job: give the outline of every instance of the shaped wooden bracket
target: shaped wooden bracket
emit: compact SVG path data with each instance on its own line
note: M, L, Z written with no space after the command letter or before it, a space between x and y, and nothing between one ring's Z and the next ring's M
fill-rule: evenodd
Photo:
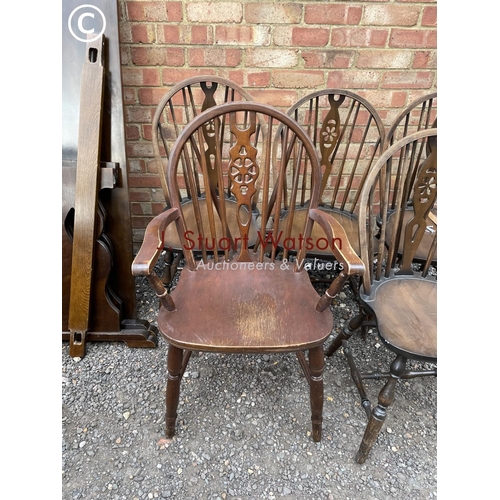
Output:
M103 36L101 35L98 39L88 42L86 48L86 59L83 65L81 86L77 165L75 195L75 213L72 258L69 322L70 338L70 356L81 357L85 354L85 344L90 312L93 260L95 244L97 206L100 184L100 153L102 114L104 86L103 47Z

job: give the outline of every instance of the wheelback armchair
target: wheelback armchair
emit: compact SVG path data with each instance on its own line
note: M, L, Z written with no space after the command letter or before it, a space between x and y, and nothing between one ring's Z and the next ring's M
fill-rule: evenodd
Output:
M326 354L330 355L342 345L351 369L351 374L361 397L361 403L369 419L356 459L360 464L365 461L385 420L388 407L393 403L397 380L438 374L436 369L410 370L406 368L408 360L435 364L437 360L437 274L432 265L437 245L437 217L432 213L437 205L437 129L427 129L409 135L388 148L378 161L368 177L360 198L359 228L361 245L361 256L365 265L360 292L362 312L351 320L330 346ZM382 345L396 355L388 374L361 373L356 364L348 342L354 332L373 317ZM405 184L409 177L413 179L408 185L412 193L412 205L408 207L406 194L400 189L390 213L387 209L394 180L400 176ZM378 396L378 403L373 409L365 391L363 380L384 378L388 379ZM423 237L427 234L427 217L432 219L435 229L425 257L421 255ZM423 160L417 153L426 147L429 153ZM381 225L378 243L374 244L373 236ZM389 216L392 220L392 228L389 223Z
M344 231L334 218L318 209L320 185L320 168L314 147L305 133L290 117L271 107L253 102L225 103L209 109L192 120L180 134L171 152L168 166L167 177L172 207L160 214L148 225L142 246L132 265L133 275L146 275L159 297L158 328L168 343L166 414L166 433L169 438L174 434L181 379L193 350L232 353L295 352L309 383L313 441L321 440L323 393L323 343L332 331L333 319L328 307L346 276L363 272L361 260L352 249ZM309 165L310 203L300 235L293 243L298 253L294 263L288 261L286 251L283 260L278 260L276 246L267 244L268 209L271 195L278 186L272 212L277 225L280 213L286 210L290 221L294 218L294 202L285 209L281 195L286 176L290 173L294 179L303 176L305 163ZM303 266L303 261L308 247L318 243L310 238L315 222L323 228L322 237L338 260L344 264L344 276L332 283L326 294L320 297L314 289ZM197 215L195 227L188 228L178 180L183 157L193 163L200 183L207 186L210 173L217 180L213 190L206 190L207 221L200 217L197 199L193 197L193 208ZM168 227L174 225L181 243L186 265L174 290L169 294L153 270L164 245L163 237ZM257 241L253 248L247 246L252 206L255 202L263 216ZM273 164L271 160L275 130L281 124L284 131L281 139L279 161ZM213 133L216 154L212 157L194 153L207 151L209 144L203 132L208 126ZM229 212L222 201L228 188L235 197L236 209ZM222 138L232 136L232 147L221 147ZM291 223L282 237L291 239ZM195 246L203 256L198 262L194 256ZM230 218L236 227L238 231L231 231ZM259 126L263 122L267 125L265 131ZM255 188L258 178L262 189ZM187 181L195 182L191 175Z

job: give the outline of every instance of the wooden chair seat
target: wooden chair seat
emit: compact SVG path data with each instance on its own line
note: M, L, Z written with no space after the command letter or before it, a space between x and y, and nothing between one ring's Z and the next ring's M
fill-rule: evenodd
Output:
M423 236L414 258L421 261L425 261L429 253L434 237L435 225L427 216L426 220L428 229ZM387 223L387 228L386 232L387 236L386 241L391 241L394 229L394 212L388 216ZM412 208L404 211L403 218L403 227L405 227L408 222L414 215ZM402 255L403 249L403 240L401 240L398 249L398 253ZM433 262L437 262L437 248ZM437 210L433 211L437 216Z
M187 244L190 250L197 251L201 250L199 243L199 233L197 227L195 212L193 203L189 201L183 204L183 214L185 219L186 225L192 232L185 235L191 240ZM235 200L226 199L225 204L227 216L227 222L230 233L234 237L239 235L239 229L236 216L237 209L237 205ZM179 252L183 250L179 235L174 224L166 227L164 238L164 247ZM219 217L215 216L215 224L217 237L214 241L218 244L219 250L227 244L226 240L222 240L223 234L222 225ZM257 240L258 234L256 225L255 216L252 216L250 224L248 239L248 247L252 247ZM204 228L209 228L209 217L206 203L206 199L198 200L202 217L202 223ZM212 236L206 235L207 242L209 247L213 247Z
M184 269L183 278L171 294L177 309L171 312L161 307L158 319L159 329L168 342L178 347L193 350L233 352L285 352L307 349L323 343L329 335L333 327L333 318L330 309L320 313L315 310L319 297L313 287L305 270L294 272L291 264L289 269L283 269L280 262L247 263L231 261L215 263L211 261L194 271ZM249 271L250 264L256 267Z
M321 210L329 214L338 221L345 231L350 244L353 250L359 255L360 251L359 245L358 222L357 218L348 212L341 212L337 210L330 210L321 206ZM311 235L313 246L315 247L311 250L307 250L308 256L314 256L327 258L331 259L331 252L325 242L325 235L319 224L314 224ZM291 238L297 242L301 231L304 226L305 220L308 215L308 207L295 210L291 233ZM288 213L280 221L279 231L284 231L278 246L283 247L284 241L284 237L288 220ZM278 241L276 235L274 240Z
M395 278L380 282L379 286L372 288L372 298L368 299L361 295L362 299L373 311L376 317L378 330L380 337L391 346L395 352L401 352L408 357L426 359L430 361L437 359L437 282L432 280L409 277L401 277L401 279Z

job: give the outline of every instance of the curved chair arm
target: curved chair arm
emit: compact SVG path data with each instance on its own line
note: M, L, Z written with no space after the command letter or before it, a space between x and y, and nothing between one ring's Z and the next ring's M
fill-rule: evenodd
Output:
M343 265L343 269L332 283L329 288L320 299L316 307L317 311L321 312L327 309L336 295L340 292L344 284L349 277L355 275L363 275L365 267L362 261L353 249L348 239L346 232L339 222L332 216L318 209L311 209L309 212L309 217L320 225L326 236L333 254L338 261ZM340 249L335 243L335 239L340 239L341 243Z
M309 212L309 217L320 225L326 236L333 254L338 261L343 264L344 269L347 276L354 275L362 275L365 269L363 262L353 249L345 231L341 224L331 215L319 209L311 209ZM340 238L341 244L340 248L334 243Z
M139 251L132 264L132 274L135 276L149 276L151 273L160 255L164 248L163 243L164 234L166 227L180 216L179 208L170 208L157 216L148 224L143 242Z

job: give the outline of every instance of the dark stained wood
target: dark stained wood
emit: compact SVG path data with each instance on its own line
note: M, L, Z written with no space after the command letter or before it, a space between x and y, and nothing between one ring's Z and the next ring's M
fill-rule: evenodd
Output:
M131 347L155 347L157 330L147 322L136 318L135 280L130 271L132 260L132 230L131 226L123 108L117 1L100 0L84 5L74 0L65 0L62 5L63 21L62 39L63 57L63 83L62 90L63 112L62 147L63 168L62 259L62 340L71 340L68 324L71 282L75 205L76 168L78 150L78 136L82 65L86 57L86 42L73 38L68 27L71 14L76 13L69 24L76 32L80 15L86 15L85 27L99 34L102 24L101 11L106 20L106 28L104 32L103 63L105 67L101 127L99 187L96 215L95 240L90 293L90 309L88 329L86 339L90 341L122 341ZM94 17L86 16L89 11Z
M316 312L318 296L311 283L305 270L297 273L291 264L283 271L280 262L245 262L234 260L228 262L208 262L205 269L200 266L196 271L187 271L171 294L178 310L170 312L161 307L158 319L160 331L176 347L220 352L273 352L303 350L322 342L329 336L333 326L333 319L330 311ZM193 297L203 297L203 302L193 299Z
M169 345L167 395L166 432L171 438L175 428L180 380L189 356L181 353L194 350L227 353L296 352L310 387L312 437L315 442L321 439L323 399L323 344L333 328L333 317L328 306L332 297L340 290L339 281L332 285L324 299L317 294L303 265L306 252L306 244L312 233L314 223L322 225L329 251L346 265L341 280L361 274L364 269L362 262L347 241L346 233L338 222L318 208L321 177L320 165L313 145L305 132L287 115L271 107L247 100L210 107L190 121L180 133L168 157L167 181L171 207L151 221L147 228L144 241L132 267L133 274L148 276L155 291L161 297L158 318L159 329ZM276 247L267 241L268 228L279 223L280 216L286 215L288 235L293 224L296 206L294 195L282 197L290 171L298 183L305 174L310 196L307 209L302 207L300 237L294 243L295 262L290 262L284 253L281 259ZM152 271L164 245L163 236L175 227L186 264L170 296ZM187 221L194 218L189 213L195 213L196 229L200 235L226 238L231 244L211 254L205 243L197 255L186 237ZM198 186L211 186L202 198L193 196L191 205L183 203L179 174L185 166L197 173L198 185L193 175L187 175L190 192L195 192ZM254 220L257 236L254 247L249 245L254 206L262 216ZM272 162L273 140L279 140L282 154L279 162ZM200 152L207 150L207 141L215 153L210 160ZM347 242L341 249L334 246L337 235ZM300 164L309 164L307 171L299 169ZM228 191L233 198L230 204L226 204ZM280 125L283 135L274 133ZM205 217L201 216L202 200ZM207 138L206 130L214 131ZM310 353L307 362L304 351Z
M386 280L378 286L375 297L365 302L371 307L377 319L377 327L382 339L391 345L394 350L404 352L420 359L425 358L434 361L437 357L437 282L418 279L396 279ZM412 335L407 334L411 331Z
M436 202L437 198L437 129L429 128L410 134L396 142L383 153L368 176L360 197L359 226L361 256L364 263L364 270L360 292L361 312L348 323L326 351L329 356L342 345L351 369L351 375L360 395L362 407L367 411L369 420L356 459L359 464L365 461L386 418L388 406L394 402L397 380L437 374L437 370L406 370L406 364L408 359L437 363L437 276L435 270L431 273L431 263L435 261L437 230ZM356 330L367 325L375 326L383 345L396 355L388 374L362 373L358 368L347 342ZM378 396L378 403L373 409L363 386L363 379L389 378ZM435 229L431 243L423 244L430 221ZM428 255L421 254L426 248ZM377 232L377 240L372 239Z
M219 118L215 118L199 131L203 139L189 143L181 158L182 185L179 189L179 195L185 206L184 217L187 231L192 231L210 243L214 240L218 242L221 236L230 237L238 232L236 218L232 223L233 227L223 227L227 220L233 221L233 217L227 218L223 211L235 209L236 202L231 192L227 181L227 195L223 204L218 203L218 189L225 189L223 176L227 179L227 175L214 165L220 155L218 149L224 146L223 136L226 124ZM200 75L181 81L168 91L157 106L153 120L153 148L167 208L171 206L169 192L165 174L174 142L188 123L202 112L218 104L242 100L253 101L249 93L238 85L225 78L207 75ZM164 240L166 252L164 257L166 266L162 278L165 283L169 283L176 271L175 255L182 253L182 244L173 227L165 234ZM256 239L255 222L252 217L250 224L250 247L254 244ZM209 181L205 184L200 183L200 175L204 175ZM199 252L205 256L209 248L198 248ZM205 203L208 198L215 200L213 211L211 203ZM202 228L210 228L209 234L202 234ZM191 155L196 158L193 162ZM253 212L255 205L249 212Z
M367 175L385 147L385 127L377 111L369 101L360 95L344 89L329 88L313 92L298 100L287 112L309 136L315 147L320 161L322 175L319 206L338 221L344 228L349 245L360 255L360 247L358 229L359 196ZM291 224L287 214L281 214L279 224L274 227L274 235L282 235L282 239L297 237L301 229L302 219L308 212L309 206L310 190L306 180L308 175L289 175L283 190L284 203L295 203L297 215ZM335 259L329 249L322 246L325 236L323 229L319 224L314 224L312 236L313 241L321 243L307 249L308 258ZM350 279L348 281L356 295L359 287L356 280ZM274 141L273 158L279 159L278 141ZM271 205L280 195L274 191L271 198ZM308 164L304 161L297 169L307 170ZM283 134L282 128L278 128L277 134Z

